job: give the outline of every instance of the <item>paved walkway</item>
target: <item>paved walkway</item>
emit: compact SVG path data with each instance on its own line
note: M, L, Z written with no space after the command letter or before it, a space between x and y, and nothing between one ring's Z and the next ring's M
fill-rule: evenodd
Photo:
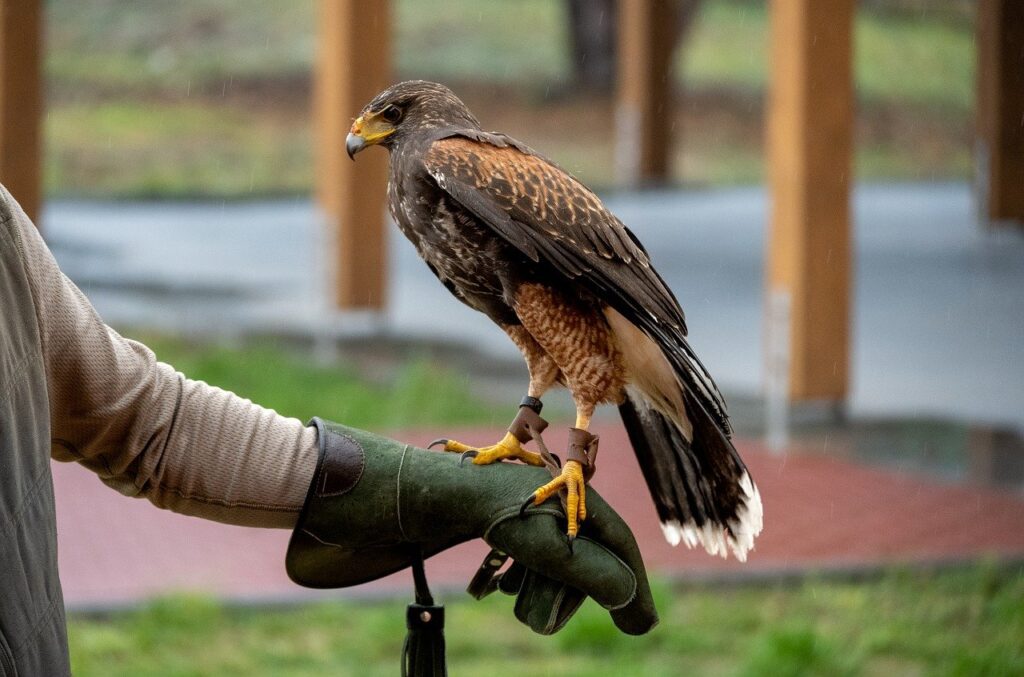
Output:
M670 547L664 542L643 479L620 425L604 425L596 430L602 435L601 466L593 484L632 526L650 569L659 574L684 579L856 568L902 563L957 561L991 555L1024 558L1024 496L962 485L948 485L903 474L869 468L795 449L782 456L769 454L756 442L742 439L738 445L763 495L766 527L746 565L711 557L702 552ZM172 590L203 591L232 599L251 601L295 600L340 594L304 590L288 581L283 569L287 532L225 526L159 510L145 501L123 498L76 464L54 464L57 498L60 565L65 597L69 608L110 608ZM427 564L432 584L440 589L463 589L487 550L479 540L438 555ZM410 594L408 572L343 592L348 596ZM495 436L494 430L443 431L466 440L487 440ZM418 431L396 436L422 445L442 431ZM547 440L554 449L565 444L564 437L553 431Z
M141 204L56 202L48 205L43 220L48 238L65 272L83 287L107 321L118 325L164 327L171 330L229 334L250 330L385 332L402 337L429 337L462 342L488 353L519 359L510 342L485 318L453 301L394 228L391 232L390 309L385 317L325 317L324 237L312 205L306 201L216 204L147 203ZM858 187L854 194L856 284L854 291L851 414L893 417L931 415L1024 427L1024 234L1016 231L986 232L977 226L967 184L898 184ZM725 391L745 396L762 393L763 261L766 197L761 188L742 189L615 194L607 202L642 239L688 314L692 343Z
M321 335L354 334L454 340L491 356L520 360L507 338L484 318L453 301L395 230L391 237L390 308L384 317L327 313L324 234L311 203L297 201L231 204L49 203L43 219L46 236L65 272L84 289L107 321L116 325L227 335L260 330ZM856 275L853 330L851 414L889 419L927 415L1024 427L1024 235L1014 231L988 233L976 227L968 187L957 183L859 187L854 196ZM739 442L766 503L766 530L747 566L665 545L638 469L619 426L602 421L602 470L594 483L634 528L653 570L672 576L693 577L870 566L889 563L958 560L993 553L1024 559L1024 496L850 464L829 433L811 452L794 447L785 456L772 456L751 439ZM264 600L315 596L289 583L281 565L288 534L219 525L179 516L118 496L77 465L55 466L62 577L69 606L81 608L131 602L170 589L202 590L234 598ZM607 202L638 233L687 311L694 345L726 393L757 396L762 390L763 251L766 198L761 189L614 194ZM430 563L435 586L463 587L485 552L478 542L445 553ZM405 574L345 594L407 593ZM979 477L1004 454L1020 457L1013 446L979 455ZM401 437L423 444L443 431L419 431ZM492 440L496 430L460 432L462 439ZM882 446L906 454L907 442Z

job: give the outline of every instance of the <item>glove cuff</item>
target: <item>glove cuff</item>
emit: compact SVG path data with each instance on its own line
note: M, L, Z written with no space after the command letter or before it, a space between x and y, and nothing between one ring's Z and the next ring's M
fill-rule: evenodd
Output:
M428 557L452 545L448 543L417 544L408 542L402 533L399 520L396 479L408 446L394 441L315 418L308 424L317 429L319 448L318 461L303 508L289 542L285 561L287 574L297 584L313 588L337 588L353 586L380 578L410 566L419 556Z
M343 495L351 491L358 483L365 469L366 457L362 446L352 437L339 430L330 430L326 422L319 418L313 418L308 425L317 429L319 450L317 466L307 496L307 505L312 496L319 500Z

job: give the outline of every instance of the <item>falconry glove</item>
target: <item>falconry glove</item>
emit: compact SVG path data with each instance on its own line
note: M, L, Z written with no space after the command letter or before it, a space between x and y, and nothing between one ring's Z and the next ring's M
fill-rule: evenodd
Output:
M338 588L361 584L391 574L453 546L480 537L493 548L470 588L476 598L497 589L517 596L516 617L543 635L553 633L565 624L588 595L608 610L616 626L628 634L646 634L658 621L641 557L632 533L619 516L593 490L589 495L589 514L570 552L564 532L565 516L556 498L520 514L521 499L548 476L545 469L507 463L482 466L461 463L456 455L424 450L316 418L311 423L319 431L319 460L307 499L291 538L286 558L287 573L297 584L317 588ZM515 561L504 573L496 572L508 555Z

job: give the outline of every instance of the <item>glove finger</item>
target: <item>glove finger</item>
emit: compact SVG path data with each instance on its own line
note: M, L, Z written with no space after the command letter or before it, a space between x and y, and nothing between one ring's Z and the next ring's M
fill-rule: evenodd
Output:
M575 613L586 598L584 593L563 583L533 571L526 571L514 609L516 618L536 632L543 635L553 634L562 628Z
M621 518L594 490L588 494L588 517L586 535L599 542L610 550L626 564L636 577L636 589L634 598L627 606L611 611L611 615L618 628L628 634L644 634L652 629L658 622L658 618L640 550L630 529Z
M497 572L508 559L508 555L493 548L485 558L467 587L467 592L477 600L481 600L495 591L502 575Z
M489 544L511 554L517 562L531 571L540 572L585 593L607 608L617 608L633 601L637 588L637 579L626 563L608 549L587 537L578 537L574 542L574 550L570 552L565 534L561 530L554 515L537 510L522 518L515 517L498 522L487 532L486 539Z
M516 561L513 561L509 568L499 576L497 583L498 590L508 595L516 595L520 592L522 585L527 573L527 569Z

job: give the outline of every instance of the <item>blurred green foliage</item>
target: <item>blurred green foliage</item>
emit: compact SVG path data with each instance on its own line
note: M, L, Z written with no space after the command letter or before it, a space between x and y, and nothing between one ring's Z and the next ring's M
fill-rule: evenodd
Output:
M188 3L50 0L47 4L47 61L48 93L46 182L50 195L147 198L220 197L308 194L315 176L310 125L311 70L316 47L316 4L311 0L193 0ZM572 90L564 3L559 0L449 0L441 2L394 1L396 77L436 79L456 87L487 126L504 128L545 152L592 184L608 186L612 180L614 114L610 100ZM865 3L857 14L855 70L859 105L857 174L864 179L966 178L971 170L971 115L974 85L973 27L958 3L930 0L917 11L893 11L889 3ZM686 44L677 54L677 87L684 91L683 105L664 122L678 130L676 179L694 183L727 184L756 182L762 178L762 114L767 71L767 13L764 3L747 0L706 0Z
M236 346L189 342L164 336L144 335L137 338L154 351L158 359L169 364L187 376L233 392L284 415L306 420L319 416L352 426L381 432L428 426L483 424L503 426L508 412L486 403L470 391L467 380L436 366L426 359L414 359L399 364L384 379L371 381L358 373L354 366L343 361L335 365L321 366L309 358L266 341Z
M944 14L923 12L899 15L861 10L855 18L855 83L860 104L894 104L930 106L951 116L970 114L974 95L974 29L967 21L950 22ZM765 3L706 1L686 49L677 55L677 68L683 72L685 82L692 86L764 89L768 76L768 11Z
M654 586L662 622L649 636L631 637L618 633L605 612L589 601L561 633L549 638L534 635L514 619L511 599L498 595L473 603L460 593L446 595L449 668L456 675L677 675L823 676L866 675L1018 675L1024 671L1024 571L984 566L939 574L902 570L865 583L808 579L801 583L730 586ZM72 614L69 624L72 664L75 675L384 675L395 674L404 633L404 601L319 603L289 608L232 608L202 597L181 596L159 600L140 609L98 618Z

